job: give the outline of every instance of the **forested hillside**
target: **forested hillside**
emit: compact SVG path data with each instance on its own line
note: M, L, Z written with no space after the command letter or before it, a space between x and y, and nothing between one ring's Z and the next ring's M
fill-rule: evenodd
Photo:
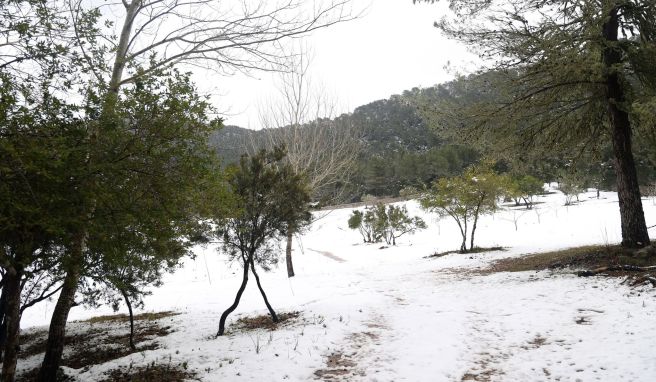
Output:
M574 181L583 186L614 190L615 179L609 142L602 138L585 149L568 150L546 145L538 155L529 155L493 140L469 138L462 133L465 122L451 111L466 104L497 96L487 83L489 75L463 77L447 83L424 89L415 88L383 100L379 100L356 108L353 112L322 123L332 123L336 129L354 129L361 138L362 149L343 198L347 201L360 200L364 195L385 196L397 196L402 189L409 186L420 188L436 179L461 173L464 168L484 157L493 158L499 171L532 175L546 182L563 180ZM258 147L264 138L262 132L227 125L210 139L225 163L235 163L247 147ZM656 152L649 139L636 140L636 163L641 183L646 186L656 180ZM428 108L433 111L430 115L423 111ZM445 110L436 114L434 110Z
M410 186L420 187L440 177L457 174L479 157L475 149L460 145L456 145L438 137L429 127L414 105L401 96L393 96L385 100L379 100L355 109L353 113L342 115L331 121L325 121L321 123L332 123L336 129L354 129L360 137L362 147L353 173L344 196L344 200L359 200L363 195L388 196L396 196L403 187ZM257 147L263 140L263 133L234 126L227 126L211 137L212 143L225 163L234 163L238 161L241 154L251 147Z

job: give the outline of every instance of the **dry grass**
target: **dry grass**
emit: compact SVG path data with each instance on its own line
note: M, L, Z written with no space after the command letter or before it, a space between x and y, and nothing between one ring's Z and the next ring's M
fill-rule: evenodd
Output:
M150 312L138 314L134 316L134 321L152 321L174 316L181 314L176 312L170 311L163 311L161 312ZM119 314L115 315L105 315L93 317L80 322L85 322L93 324L95 323L110 322L129 322L129 315L123 314Z
M181 382L191 380L198 380L195 373L187 370L186 362L180 365L162 364L151 364L141 367L134 367L117 369L106 373L107 377L101 382L149 382L153 381L164 382Z
M274 330L280 327L286 326L295 322L300 317L301 313L297 311L290 312L285 312L277 314L278 318L278 322L273 322L271 316L267 314L253 317L242 317L237 320L234 325L235 329L240 330L246 330L246 331L259 329Z
M157 313L147 313L136 316L135 332L134 339L137 349L133 351L129 346L129 325L125 323L130 319L119 315L95 317L81 322L92 324L80 328L73 333L66 336L65 341L67 355L62 361L63 366L79 369L93 365L102 364L126 356L135 352L158 349L160 345L154 340L168 335L173 332L173 327L161 325L157 320L179 314L171 312L159 312ZM40 354L45 352L48 332L45 328L25 335L21 335L21 348L19 352L19 359L23 359ZM35 379L38 369L25 372L17 379L21 381L31 381ZM161 380L159 379L140 379L118 379L139 381L144 380ZM119 326L122 334L116 334L115 330ZM176 378L169 381L177 381Z
M426 258L437 258L445 256L451 254L462 254L464 255L482 253L487 252L502 251L506 251L506 248L498 246L494 247L474 247L473 249L465 251L456 250L433 254L425 257Z
M335 352L326 357L326 364L325 368L319 369L314 372L315 377L323 381L328 381L339 380L352 373L353 370L356 366L356 362L352 360L352 356L343 354L342 352Z
M613 265L624 265L647 266L656 265L656 249L652 248L639 251L624 248L618 245L598 245L594 246L584 246L555 251L498 260L492 264L488 270L492 273L497 272L511 272L536 271L548 269L579 268L591 269Z

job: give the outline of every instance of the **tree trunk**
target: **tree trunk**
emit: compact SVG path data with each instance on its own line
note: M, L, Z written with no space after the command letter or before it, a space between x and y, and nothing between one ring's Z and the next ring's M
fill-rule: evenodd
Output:
M471 234L470 241L470 250L473 250L474 248L474 244L475 232L477 227L478 213L476 213L474 217Z
M0 361L2 361L4 352L4 347L6 342L7 332L7 320L6 316L7 308L7 297L6 278L6 271L4 272L2 281L0 281L0 286L2 290L0 294Z
M466 215L464 221L465 221L464 230L461 222L457 219L455 219L458 224L461 233L462 239L461 245L460 248L460 252L466 252L466 238L467 240L466 234L467 234Z
M295 276L292 259L292 250L293 232L289 229L287 233L286 252L286 259L287 273L289 278L290 278Z
M622 62L621 51L612 44L618 40L619 19L618 14L618 8L614 7L610 12L609 19L603 26L603 35L607 44L603 52L603 61L607 74L605 79L606 89L607 108L612 131L611 137L615 162L615 169L621 220L622 242L623 247L637 248L644 247L650 243L642 205L636 169L632 149L632 128L628 113L625 109L625 90L616 68Z
M3 295L6 289L6 308L5 312L6 326L6 337L4 347L4 354L2 372L2 382L13 382L15 379L19 347L20 317L20 309L21 281L22 271L12 267L6 270L5 279L3 290Z
M460 233L462 236L462 242L460 245L460 252L467 252L467 221L465 217L465 226L463 231L463 227L460 227Z
M248 258L244 263L243 275L242 282L233 303L221 316L219 324L219 329L215 337L222 336L225 332L225 323L228 316L236 309L239 304L242 295L246 287L248 280L249 264L252 260L252 258Z
M57 372L61 362L65 341L65 332L68 315L74 303L76 293L81 275L82 264L86 250L87 233L83 230L74 241L71 250L71 262L68 268L61 291L53 312L51 320L44 359L38 377L38 382L56 382L57 378Z
M130 325L129 345L131 349L131 350L135 351L136 347L134 343L134 319L132 307L129 297L124 289L120 289L120 291L123 297L128 308L129 313Z
M254 261L251 261L250 266L251 264L251 270L256 280L256 283L259 290L264 300L266 306L269 311L269 312L272 317L273 322L277 322L279 321L277 316L275 312L270 304L264 291L261 285L258 274L256 272L254 264Z
M126 8L126 13L119 39L119 42L116 51L116 55L114 63L112 67L112 75L109 82L109 90L110 94L117 95L120 87L124 69L127 61L128 48L134 22L142 2L142 0L132 0Z

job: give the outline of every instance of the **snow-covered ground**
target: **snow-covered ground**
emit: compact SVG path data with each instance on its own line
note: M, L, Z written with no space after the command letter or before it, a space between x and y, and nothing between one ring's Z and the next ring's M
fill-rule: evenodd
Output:
M183 268L166 278L164 285L146 299L146 311L176 310L183 313L170 319L175 332L159 340L163 346L158 350L138 352L115 361L78 372L81 380L102 379L103 373L115 367L156 362L186 363L204 381L303 381L316 379L354 381L451 381L470 380L537 381L656 381L656 289L632 289L611 278L579 278L567 272L533 272L482 274L476 271L495 259L589 244L616 243L620 241L619 212L615 193L603 193L598 201L593 192L581 195L581 204L565 207L563 194L556 193L541 197L535 210L509 209L481 218L475 241L481 247L504 246L508 251L469 255L455 254L427 260L426 255L459 248L460 236L455 222L422 212L414 201L406 203L411 213L424 217L429 229L397 240L398 246L381 249L382 244L362 244L359 233L346 227L350 209L336 210L319 220L296 243L294 259L297 276L288 280L283 262L278 269L260 276L272 304L279 312L300 311L303 316L295 323L272 332L261 330L238 332L214 339L220 315L232 302L241 277L237 263L231 267L214 247L197 248L195 260L187 260ZM250 283L239 307L229 321L228 328L240 316L266 314L266 309L254 283ZM54 302L27 310L23 319L24 327L47 324ZM79 307L71 311L71 320L112 313L110 309L89 310ZM656 206L651 200L643 199L648 225L656 225Z

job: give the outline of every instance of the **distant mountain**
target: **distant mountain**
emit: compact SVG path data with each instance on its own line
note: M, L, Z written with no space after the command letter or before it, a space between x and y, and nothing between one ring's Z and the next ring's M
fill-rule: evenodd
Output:
M240 157L245 151L248 144L256 133L258 132L232 125L228 125L210 136L210 145L215 148L222 161L227 164L238 162Z
M352 175L348 199L355 200L366 194L381 196L393 196L398 195L399 190L407 186L418 186L430 182L438 177L458 173L477 158L475 151L471 149L447 144L433 133L415 107L407 102L403 97L396 95L387 99L375 101L357 108L351 113L342 115L330 121L337 128L357 129L363 146L354 175ZM227 126L211 137L211 142L225 163L235 163L248 147L259 141L262 133L234 126Z

